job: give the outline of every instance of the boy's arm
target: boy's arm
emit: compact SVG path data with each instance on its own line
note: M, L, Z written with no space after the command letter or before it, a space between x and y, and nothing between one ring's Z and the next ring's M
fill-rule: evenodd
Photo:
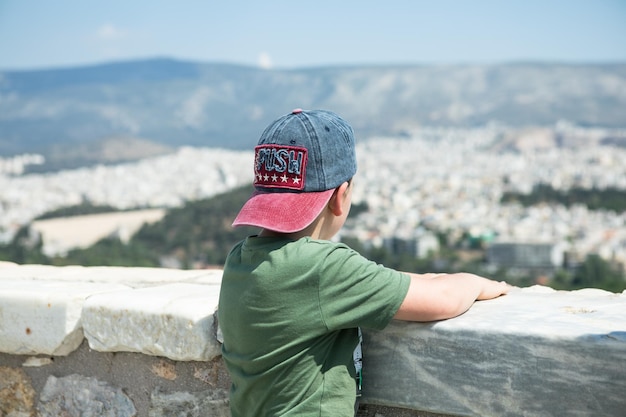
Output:
M407 294L399 309L395 314L394 319L409 321L433 321L451 318L466 312L476 300L485 300L494 298L507 293L511 287L504 282L499 282L468 273L444 274L425 274L421 275L409 273L411 281Z

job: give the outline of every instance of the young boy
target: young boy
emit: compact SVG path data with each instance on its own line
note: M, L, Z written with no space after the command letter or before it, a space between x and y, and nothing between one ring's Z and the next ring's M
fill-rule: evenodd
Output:
M345 245L329 241L343 226L351 205L352 179L357 171L353 130L343 119L330 111L297 109L271 123L262 134L255 151L254 174L255 191L240 212L232 225L253 225L261 229L258 235L249 237L235 246L226 260L221 287L218 317L223 336L223 356L232 380L230 399L232 416L353 416L355 411L356 387L353 354L359 342L359 328L383 329L392 319L412 321L432 321L454 317L466 311L475 301L497 297L508 292L508 285L470 274L414 274L395 271L366 259Z

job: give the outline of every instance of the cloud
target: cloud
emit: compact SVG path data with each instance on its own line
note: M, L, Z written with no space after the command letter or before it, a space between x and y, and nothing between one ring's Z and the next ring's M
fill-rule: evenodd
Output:
M108 23L104 24L97 29L96 35L98 39L106 41L114 40L118 40L126 37L127 33L126 31L112 24Z
M273 65L271 57L265 52L261 52L258 57L258 66L264 69L269 69L273 67Z

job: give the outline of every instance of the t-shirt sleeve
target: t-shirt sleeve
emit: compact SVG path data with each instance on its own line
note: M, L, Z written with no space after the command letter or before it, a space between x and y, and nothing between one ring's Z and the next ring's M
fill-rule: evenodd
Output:
M336 244L327 253L322 264L319 286L319 294L320 310L327 327L331 330L361 326L365 328L382 329L391 321L404 299L408 291L410 278L407 274L385 267L365 258L357 252L344 245Z

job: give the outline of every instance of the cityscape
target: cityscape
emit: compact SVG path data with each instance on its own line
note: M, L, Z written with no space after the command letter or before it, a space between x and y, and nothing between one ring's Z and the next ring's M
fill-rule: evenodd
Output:
M562 122L551 128L512 129L495 124L477 128L420 128L401 137L377 137L357 141L358 172L355 179L353 204L367 203L368 210L348 222L341 233L341 237L353 237L375 246L389 245L390 241L400 239L414 248L414 256L424 256L427 249L436 249L436 243L432 238L432 231L444 232L453 236L467 235L482 239L494 248L499 245L544 245L547 262L559 267L565 251L581 258L591 253L626 265L626 213L603 210L591 210L582 205L565 206L552 204L524 207L518 203L501 203L504 192L530 193L536 184L546 184L558 190L566 190L572 187L626 189L626 131L578 127ZM28 224L41 215L56 209L86 203L110 206L116 209L165 208L179 207L187 201L203 199L251 182L252 152L207 148L183 147L171 154L118 165L103 165L43 174L23 174L26 165L41 163L41 158L34 155L1 159L0 165L0 243L9 242L20 227ZM498 251L489 252L497 262Z
M592 211L580 204L567 208L561 205L545 205L524 207L519 204L502 204L501 199L504 192L530 193L536 184L547 184L558 190L566 190L575 187L626 190L626 149L601 145L601 138L608 134L600 129L581 129L563 124L553 129L532 129L513 131L495 126L478 129L436 129L423 131L410 140L398 139L371 140L359 147L360 164L354 200L367 202L369 209L345 232L378 246L390 237L409 239L419 237L419 225L427 225L430 229L459 235L463 233L489 239L491 243L549 245L571 253L581 258L591 253L622 263L626 262L626 214L609 211ZM555 145L555 137L571 143L565 147ZM515 148L515 152L503 151L502 145ZM558 255L551 266L558 267Z

